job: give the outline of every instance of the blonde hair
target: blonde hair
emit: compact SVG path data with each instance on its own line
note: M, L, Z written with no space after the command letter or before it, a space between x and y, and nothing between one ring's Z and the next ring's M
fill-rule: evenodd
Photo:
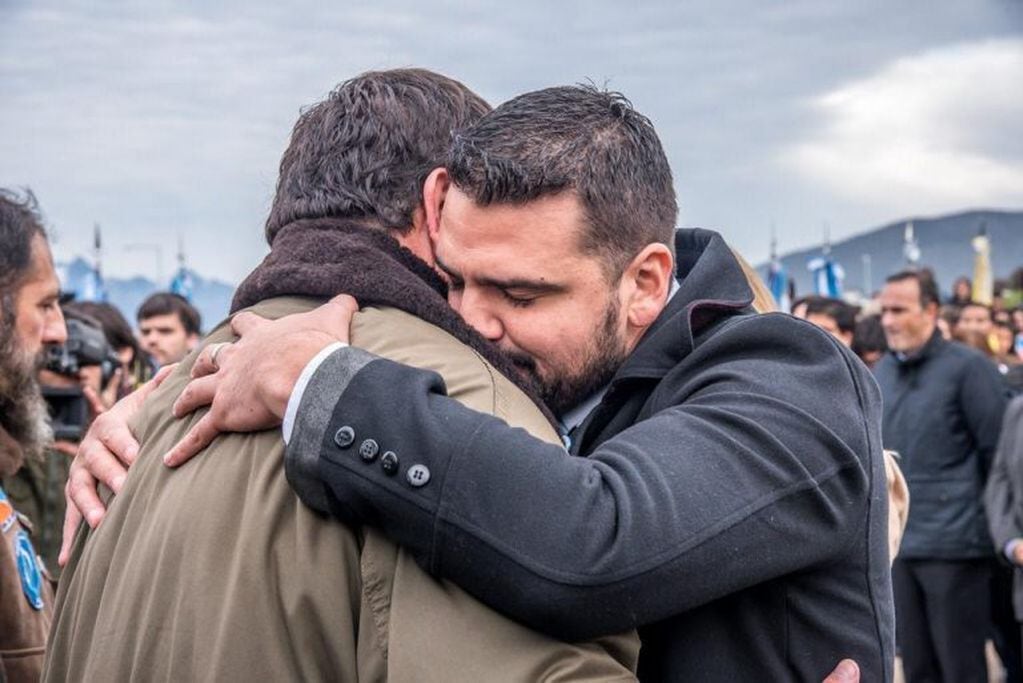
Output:
M762 279L756 271L737 250L731 248L732 253L742 269L748 284L754 295L754 299L752 305L757 313L775 312L779 310L776 302Z

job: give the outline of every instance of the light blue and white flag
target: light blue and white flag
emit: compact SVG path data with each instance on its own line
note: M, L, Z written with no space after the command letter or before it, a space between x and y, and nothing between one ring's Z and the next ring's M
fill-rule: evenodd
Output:
M816 294L830 298L842 298L842 285L845 275L844 269L828 255L810 260L807 266L813 276L814 286Z

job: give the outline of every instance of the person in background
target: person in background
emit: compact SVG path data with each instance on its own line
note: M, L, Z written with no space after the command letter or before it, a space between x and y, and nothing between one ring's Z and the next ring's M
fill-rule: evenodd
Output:
M953 283L951 296L946 302L954 306L960 307L968 303L972 300L972 282L967 276L959 276Z
M856 319L859 309L838 299L817 297L807 301L805 313L805 319L828 332L846 346L851 347L854 337L856 325Z
M960 313L960 306L952 304L946 304L940 307L937 322L937 327L942 336L946 341L953 340L953 331L958 321Z
M84 313L81 304L68 303L61 308L67 322L69 342L65 346L49 345L46 350L46 364L38 371L38 380L47 402L55 440L45 448L41 458L27 459L17 473L2 480L9 498L16 508L31 519L35 528L35 547L54 578L59 578L60 568L57 562L66 507L64 489L80 436L96 416L104 412L113 404L120 381L119 367L105 338L100 323ZM88 335L91 341L86 345L79 335ZM82 352L87 345L89 352Z
M109 343L120 360L121 368L120 380L116 386L116 394L103 396L104 402L108 407L115 401L141 386L155 374L155 367L147 355L142 349L127 320L116 307L109 303L84 301L70 303L65 306L89 316L100 324Z
M40 459L52 436L37 376L45 344L63 344L67 334L59 302L59 284L35 199L29 191L24 197L0 188L0 479L15 475L27 460ZM33 546L30 521L16 510L0 484L0 680L19 683L39 680L52 612L52 586Z
M985 494L985 501L990 532L996 552L1011 567L1012 583L1010 604L1014 610L1016 623L1023 622L1023 396L1015 398L1008 406Z
M851 347L853 351L869 368L873 368L888 350L880 315L876 314L863 317L858 321L855 328Z
M992 309L987 305L975 302L969 302L960 308L956 323L952 330L953 336L963 333L977 333L983 338L988 346L989 352L993 352L994 348L991 343L991 336L993 329Z
M160 367L181 361L198 343L201 332L201 318L199 312L185 299L179 295L167 292L161 292L152 295L145 300L137 311L137 319L141 344L143 348Z
M885 447L898 452L913 501L900 553L893 570L898 635L907 681L944 681L950 683L987 683L984 643L991 630L991 551L982 499L986 475L992 460L1006 403L1006 390L994 366L977 351L944 340L937 330L938 290L932 276L908 269L888 277L881 294L882 324L890 351L873 369L884 398L883 439Z
M812 301L823 298L817 295L808 295L799 298L794 301L791 307L791 314L797 318L806 319L807 308Z

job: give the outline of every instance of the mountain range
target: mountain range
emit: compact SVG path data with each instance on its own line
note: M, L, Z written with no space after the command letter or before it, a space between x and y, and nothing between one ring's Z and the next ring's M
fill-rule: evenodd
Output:
M235 286L218 280L204 278L194 271L189 270L192 280L192 291L191 302L201 313L203 331L209 331L219 323L228 313ZM158 286L156 282L145 277L138 276L126 279L105 278L104 282L108 295L109 302L118 307L131 325L136 326L135 313L144 299L154 292L169 290L167 285ZM92 267L84 258L76 258L68 264L57 264L63 290L69 292L80 291L91 275Z
M1023 267L1023 211L976 210L929 218L915 217L901 220L832 244L830 255L845 271L844 289L848 292L854 290L869 295L883 285L885 277L907 267L904 252L904 236L907 223L911 222L920 253L918 265L932 268L942 292L948 293L954 280L960 276L973 277L974 257L971 241L983 226L991 242L991 265L995 278L1007 278L1017 269ZM780 259L790 278L794 279L797 297L813 293L813 279L806 265L809 261L822 255L822 247L817 247L787 253ZM759 265L757 271L766 276L770 264Z
M943 292L948 292L954 279L962 275L972 277L974 253L970 242L983 225L990 239L992 268L996 278L1006 278L1023 265L1023 211L977 210L930 218L915 217L898 221L832 244L830 254L845 270L845 291L857 291L868 294L880 288L886 276L905 267L904 238L906 223L912 222L920 254L919 264L933 269ZM193 281L192 302L202 314L204 330L212 329L229 311L234 285L222 281L205 278L190 270ZM108 278L105 282L110 302L117 306L134 326L134 313L146 296L163 288L148 278L139 276L127 279ZM822 249L818 247L787 253L780 258L790 277L794 280L797 296L813 293L812 277L806 263L822 254ZM91 266L84 258L76 258L60 267L64 291L78 291L90 276ZM758 266L758 271L766 276L769 263Z

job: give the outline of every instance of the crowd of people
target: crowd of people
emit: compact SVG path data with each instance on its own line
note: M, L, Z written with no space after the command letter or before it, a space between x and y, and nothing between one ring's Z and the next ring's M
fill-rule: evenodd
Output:
M910 495L910 514L893 572L899 643L908 680L986 681L985 640L993 641L1009 681L1023 680L1020 659L1020 629L1013 611L1013 568L1021 565L1014 551L1020 535L1017 519L1023 519L1022 490L1010 488L1005 477L1020 466L1023 452L1015 453L1010 438L1019 418L1009 418L1004 425L1007 438L996 461L996 453L1009 398L1023 389L1023 361L1016 340L1022 337L1023 308L1007 310L1000 291L992 306L969 299L972 289L967 278L956 280L951 297L943 301L933 274L926 269L910 269L889 276L884 287L863 310L839 300L811 297L795 302L792 312L829 331L851 347L874 371L884 398L883 442L897 453Z
M203 336L198 311L177 294L155 293L137 309L135 329L108 303L62 301L40 213L31 195L0 192L0 679L9 680L732 680L891 681L898 648L907 681L987 681L984 642L993 640L1009 680L1021 680L1022 584L1013 603L1013 576L1023 564L1023 404L1008 401L1021 388L1023 309L976 303L959 281L947 303L926 269L899 271L866 306L811 295L780 316L756 273L715 232L678 229L672 175L654 128L623 96L586 86L529 92L493 109L461 83L425 70L405 69L358 75L303 112L285 152L265 233L271 253L236 290L231 319Z

